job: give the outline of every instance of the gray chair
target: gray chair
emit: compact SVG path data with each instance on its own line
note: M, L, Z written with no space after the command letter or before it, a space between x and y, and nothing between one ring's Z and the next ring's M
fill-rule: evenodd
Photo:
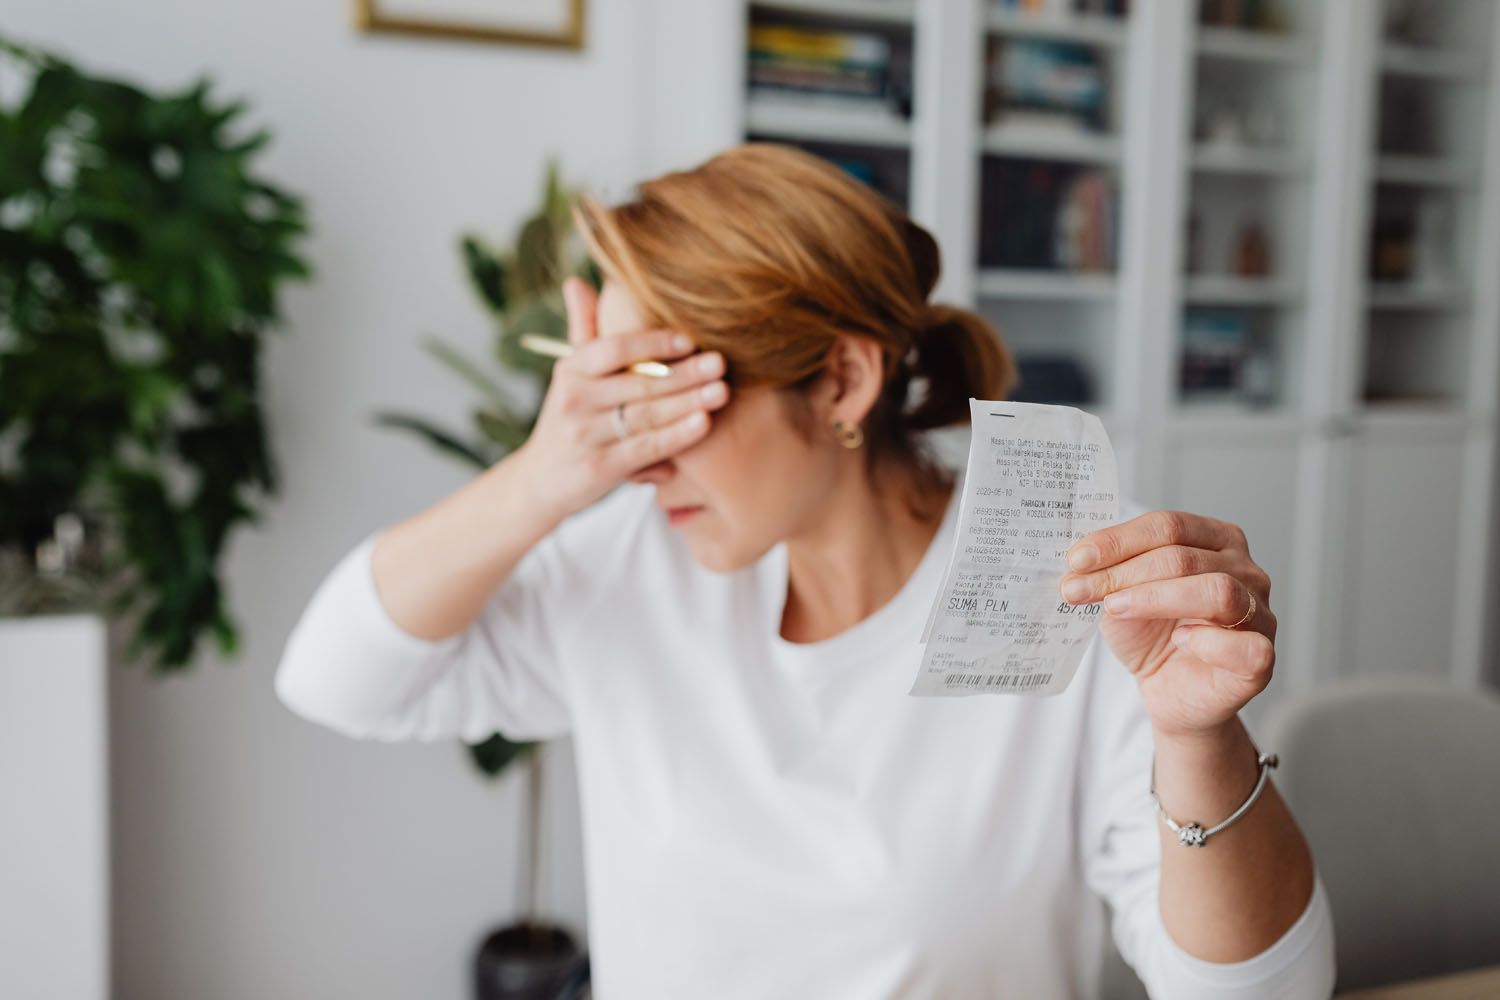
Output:
M1359 989L1500 963L1500 696L1435 682L1393 678L1341 682L1304 695L1284 695L1253 729L1258 746L1281 755L1274 781L1311 845L1334 913L1339 991ZM1139 1000L1146 991L1109 943L1100 991L1105 1000Z
M1340 683L1303 695L1290 695L1271 707L1257 733L1259 744L1282 757L1275 779L1313 850L1334 914L1340 990L1358 989L1500 963L1500 696L1434 682L1393 678Z

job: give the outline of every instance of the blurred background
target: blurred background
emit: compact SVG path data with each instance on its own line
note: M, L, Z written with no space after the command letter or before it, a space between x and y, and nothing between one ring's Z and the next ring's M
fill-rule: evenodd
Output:
M0 789L0 943L0 995L30 997L213 998L474 996L481 942L506 925L549 926L588 947L578 809L567 740L541 747L359 744L301 722L276 701L270 681L287 635L321 577L366 533L432 503L524 439L547 369L513 349L519 333L559 331L558 275L591 272L566 244L565 199L574 189L623 199L634 182L751 138L792 143L831 158L902 204L940 239L945 274L934 298L981 309L1021 361L1020 399L1081 405L1105 418L1134 498L1236 520L1277 585L1279 672L1250 720L1290 744L1352 711L1347 737L1305 753L1353 769L1286 774L1288 797L1332 801L1326 829L1412 801L1389 781L1360 798L1372 765L1360 739L1415 753L1446 776L1422 785L1424 807L1500 811L1462 761L1500 764L1493 688L1500 683L1496 436L1500 357L1500 12L1493 0L667 0L227 2L7 0L0 26L0 574ZM1441 891L1411 918L1437 937L1398 960L1336 907L1346 988L1500 963L1500 916L1471 880L1495 854L1448 841L1452 869L1411 873ZM967 434L945 434L939 447L961 459Z

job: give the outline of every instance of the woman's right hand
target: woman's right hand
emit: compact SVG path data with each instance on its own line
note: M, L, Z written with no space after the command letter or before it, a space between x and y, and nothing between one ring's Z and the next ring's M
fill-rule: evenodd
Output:
M637 472L667 458L699 441L709 429L709 412L723 405L729 394L723 379L724 361L718 351L689 356L695 349L688 335L662 329L635 331L600 338L596 327L597 293L584 280L570 276L563 284L571 356L557 360L533 432L517 454L524 453L532 495L559 519L586 507ZM660 360L674 369L670 377L658 378L629 371L629 365L642 360ZM622 403L626 435L620 437L615 410Z

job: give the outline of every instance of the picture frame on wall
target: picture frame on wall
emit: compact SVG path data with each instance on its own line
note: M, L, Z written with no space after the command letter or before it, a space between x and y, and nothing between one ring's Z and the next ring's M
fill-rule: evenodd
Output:
M387 32L580 50L584 44L585 0L354 0L357 27L364 32Z

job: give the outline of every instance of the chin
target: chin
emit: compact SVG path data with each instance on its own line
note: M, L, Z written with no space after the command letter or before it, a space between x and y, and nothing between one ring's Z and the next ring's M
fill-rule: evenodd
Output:
M755 563L760 556L754 554L728 549L718 545L695 544L689 541L689 550L695 562L706 570L717 573L731 573Z
M695 562L703 568L712 572L724 574L732 572L739 567L732 560L724 558L722 553L716 551L705 553L701 552L696 548L692 548L692 554Z

